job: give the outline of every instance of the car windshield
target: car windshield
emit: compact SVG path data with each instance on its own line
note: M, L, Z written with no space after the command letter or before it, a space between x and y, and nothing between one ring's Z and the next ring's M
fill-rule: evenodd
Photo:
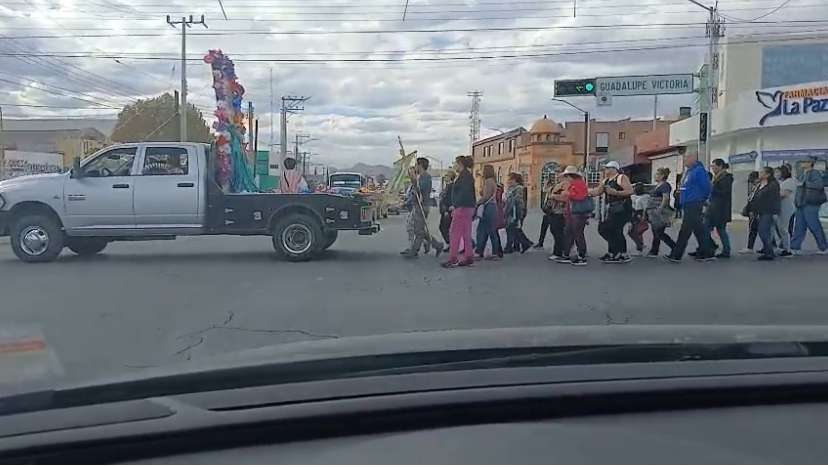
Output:
M208 2L3 0L0 8L0 394L208 366L258 348L258 357L286 358L302 349L334 357L356 339L377 338L373 353L417 345L440 333L462 332L464 346L494 346L484 335L515 329L551 335L576 326L583 345L601 344L608 330L637 326L671 343L701 339L704 328L723 341L738 341L741 326L827 325L825 281L828 273L828 166L828 2L817 0L513 0L340 0Z

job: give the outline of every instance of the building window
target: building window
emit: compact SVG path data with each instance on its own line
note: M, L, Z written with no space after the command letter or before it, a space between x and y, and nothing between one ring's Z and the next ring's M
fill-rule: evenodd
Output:
M493 147L494 146L490 145L488 147L488 156L491 157L493 153Z
M509 139L508 142L508 151L509 153L513 153L514 151L514 139Z
M503 153L504 143L502 141L498 143L498 153L499 155Z
M542 135L537 135L536 141L541 142L542 140Z
M608 148L609 134L605 132L600 132L596 134L596 139L595 148L596 152L601 153L608 153Z
M546 137L546 141L548 142L552 140L552 138L551 134L547 134Z
M621 131L623 132L619 132L618 136L618 140L620 141L624 141L626 137L626 136L625 132Z

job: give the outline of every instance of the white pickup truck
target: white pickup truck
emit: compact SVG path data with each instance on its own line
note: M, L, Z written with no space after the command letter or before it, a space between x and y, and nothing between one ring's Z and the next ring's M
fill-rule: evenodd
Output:
M174 239L186 235L272 235L274 248L282 256L291 261L307 261L334 243L340 230L354 230L365 236L375 233L380 229L373 221L373 207L367 201L324 193L304 194L284 194L262 193L228 194L223 192L215 181L210 145L200 143L154 142L113 145L77 162L68 173L26 176L0 182L0 235L9 235L14 254L24 262L46 262L54 260L66 246L78 255L93 255L102 251L110 241Z

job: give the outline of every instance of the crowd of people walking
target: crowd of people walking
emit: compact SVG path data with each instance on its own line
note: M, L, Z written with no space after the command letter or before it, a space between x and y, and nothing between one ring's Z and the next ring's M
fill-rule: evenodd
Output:
M669 182L669 168L657 168L654 186L634 185L615 160L606 164L601 182L590 189L583 174L574 166L567 167L545 186L542 204L543 218L538 242L533 244L523 229L527 211L527 191L521 174L511 173L506 176L505 187L499 184L492 165L482 166L482 183L476 188L472 171L473 159L464 155L456 158L453 171L447 171L439 201L439 230L447 247L428 232L428 203L423 201L431 191L431 177L428 173L428 160L420 157L410 175L413 182L407 197L409 248L402 252L408 258L415 258L423 246L427 254L432 247L437 255L448 251L449 257L441 266L448 268L472 266L476 259L498 261L508 254L525 253L531 248L544 249L548 234L553 242L551 261L578 266L586 265L588 256L585 228L593 218L598 222L598 233L606 243L606 253L598 259L606 264L623 264L631 262L626 235L631 239L639 256L658 258L663 244L671 250L662 257L669 262L677 263L683 260L691 236L696 238L697 250L687 253L696 260L703 262L730 258L733 252L728 226L732 221L734 177L723 159L714 159L708 169L692 154L684 154L683 161L685 169L675 193ZM738 253L759 253L758 259L764 261L800 254L807 232L811 232L821 254L828 254L828 245L819 217L820 206L826 202L824 174L814 167L815 158L802 161L800 178L794 178L792 167L784 165L778 168L765 167L749 175L743 215L748 219L748 247ZM675 238L670 237L674 220L681 218L681 223ZM644 234L649 230L652 238L647 252ZM762 249L754 250L757 237L762 241ZM501 243L500 229L506 232L505 244ZM475 219L477 223L475 239L471 235Z

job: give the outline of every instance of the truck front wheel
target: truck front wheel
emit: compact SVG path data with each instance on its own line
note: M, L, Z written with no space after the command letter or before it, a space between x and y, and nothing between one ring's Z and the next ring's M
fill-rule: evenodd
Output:
M307 261L313 258L323 245L322 229L317 220L306 214L290 214L278 222L273 231L273 243L275 250L283 257L291 262Z
M66 246L73 252L80 256L92 256L104 250L108 244L108 241L104 239L94 238L70 238L66 240Z
M30 263L49 262L57 258L64 246L64 234L57 220L52 216L45 214L31 214L23 216L13 223L11 234L11 244L14 254L22 261Z

